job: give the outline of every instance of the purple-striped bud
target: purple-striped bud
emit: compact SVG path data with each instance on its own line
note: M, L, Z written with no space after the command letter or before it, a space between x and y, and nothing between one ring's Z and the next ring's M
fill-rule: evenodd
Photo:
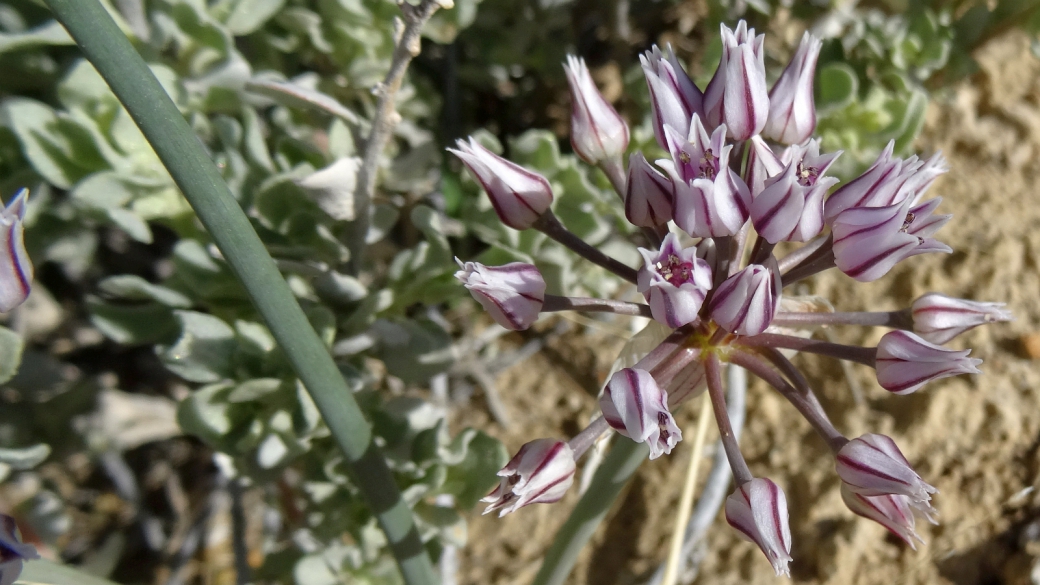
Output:
M765 126L769 115L769 95L766 87L763 49L764 35L755 36L755 29L748 29L745 21L741 20L734 31L721 24L723 51L719 66L704 93L704 108L707 124L713 129L725 123L728 130L728 137L735 141L745 140L761 132Z
M649 90L655 136L659 145L663 148L667 148L664 126L670 126L682 134L688 134L690 121L694 114L702 114L703 94L689 78L669 45L667 57L655 44L651 51L646 51L640 60Z
M493 153L479 144L471 137L468 144L460 139L457 143L458 149L448 149L464 163L484 189L501 221L506 225L518 230L528 229L548 210L553 200L553 194L549 181L539 174L528 170Z
M936 493L937 489L928 484L915 472L892 439L886 436L877 434L866 434L847 443L839 451L836 457L836 470L844 485L851 491L857 494L871 497L889 495L898 495L907 497L911 505L929 514L934 511L930 504L931 494Z
M887 390L899 395L912 393L929 381L962 374L981 374L977 367L983 360L968 357L971 350L952 350L926 341L913 333L897 330L885 334L878 344L875 365L879 384Z
M911 507L909 498L897 495L890 495L870 497L858 494L850 490L846 485L842 484L840 491L841 496L846 505L853 513L876 522L880 524L909 545L912 549L916 549L915 540L924 544L923 539L916 533L914 509ZM923 514L932 524L937 523L930 514Z
M835 178L822 176L841 152L820 155L818 140L811 140L804 146L792 146L792 160L783 173L765 181L763 191L755 197L749 212L757 233L769 242L774 244L780 241L792 241L805 242L818 235L824 228L824 198L828 189L839 181Z
M665 224L672 219L673 213L674 187L672 182L648 162L640 151L630 155L625 202L625 216L632 224L642 227L655 227Z
M27 189L22 189L0 213L0 266L0 312L7 312L24 302L30 292L34 274L33 266L24 246L24 230L23 221L26 209Z
M497 475L501 477L499 486L480 501L489 503L483 514L498 511L501 517L529 504L558 502L562 498L573 482L575 471L575 459L573 449L565 442L553 439L539 439L523 445L519 451Z
M756 544L768 558L777 575L789 575L788 563L792 560L790 555L791 543L786 497L781 489L771 480L763 478L755 478L739 487L727 498L725 508L726 521L744 538Z
M545 282L539 271L534 265L522 263L512 263L496 267L490 267L474 262L462 262L455 258L461 269L454 274L499 325L511 330L524 330L530 327L538 317L544 302Z
M903 202L885 207L867 207L847 209L836 217L832 227L834 241L833 248L836 266L846 274L861 282L873 281L883 276L900 261L915 255L932 252L950 253L953 249L920 233L917 227L928 224L935 228L930 212L934 207L931 202L910 210L912 199L906 198Z
M725 330L738 335L752 336L761 334L769 327L779 307L782 287L778 266L775 257L770 256L764 265L752 264L726 279L715 292L711 301L710 312L712 320Z
M570 88L572 105L571 126L571 143L574 150L582 159L591 164L596 164L602 161L617 160L620 164L620 157L625 151L629 142L629 130L625 121L601 94L595 84L583 59L568 54L567 61L564 67Z
M735 235L747 220L752 201L749 189L740 177L729 168L729 157L733 145L725 145L726 126L720 126L709 137L699 117L695 115L691 123L688 138L684 138L669 126L665 129L672 160L658 160L658 164L671 178L675 186L674 220L677 226L694 237L717 237Z
M763 191L767 180L784 172L786 166L761 137L756 135L750 139L750 146L744 180L750 191L753 199L758 197Z
M816 117L813 93L815 69L822 44L820 40L807 32L803 36L795 54L769 93L769 117L762 134L766 137L785 144L800 144L812 135L816 126Z
M644 260L644 266L639 270L637 287L647 300L654 319L670 327L677 328L697 320L699 311L707 293L713 287L711 267L703 260L697 257L697 249L693 247L682 249L675 234L667 234L659 251L655 252L642 248L638 249Z
M905 160L893 157L894 141L890 141L873 165L860 176L839 188L830 196L825 204L825 220L830 225L843 210L864 207L884 207L900 203L907 198L911 199L911 206L915 206L936 178L948 170L945 160L939 152L926 161L921 161L915 154Z
M913 302L912 306L913 330L927 341L937 344L944 344L960 334L980 325L1013 320L1012 313L1004 308L1004 303L980 302L954 298L937 293L927 293Z
M40 557L36 549L33 545L22 542L18 534L17 524L12 517L0 514L0 585L12 585L18 578L22 570L24 560L39 559Z
M683 438L669 410L667 393L659 386L649 372L641 369L625 368L615 373L608 383L599 401L602 413L607 423L619 433L637 442L646 442L650 450L650 459L655 459L664 454L669 454L677 443Z

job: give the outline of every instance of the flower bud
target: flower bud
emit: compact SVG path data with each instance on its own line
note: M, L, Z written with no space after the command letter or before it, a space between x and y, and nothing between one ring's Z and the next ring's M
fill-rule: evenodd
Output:
M836 457L836 470L844 485L852 492L865 496L901 495L907 497L914 506L926 511L933 510L928 502L936 489L927 483L914 471L893 440L887 436L876 434L866 434L847 443L839 451Z
M1011 312L1005 309L1003 303L979 302L949 297L938 293L927 293L913 302L912 306L913 330L927 341L936 344L944 344L960 334L977 326L991 323L1009 321L1013 319Z
M807 32L803 36L795 54L769 93L769 116L762 135L785 144L800 144L812 135L816 126L816 117L813 93L814 74L822 44L820 40Z
M33 266L24 246L24 232L23 221L26 209L27 189L22 189L0 213L0 312L8 312L24 302L30 292L34 274Z
M971 350L952 350L930 343L910 332L898 330L890 332L883 336L878 345L875 365L879 384L886 389L896 394L908 394L914 392L929 381L962 374L981 374L977 367L983 360L967 357Z
M682 438L681 432L677 426L668 408L668 398L666 393L656 382L649 372L639 369L625 368L615 373L608 383L599 401L603 415L608 424L622 435L630 438L636 442L646 442L650 449L650 459L655 459L664 454L668 454Z
M644 260L644 267L639 271L637 287L647 300L655 320L673 328L696 321L707 292L712 288L712 275L710 266L703 260L697 257L697 251L694 247L682 249L675 234L667 234L658 253L642 248L638 249Z
M33 545L21 542L15 520L9 516L0 514L0 585L12 585L18 578L22 570L24 560L36 559L40 558L36 549Z
M768 558L777 575L789 575L788 563L792 560L790 555L791 543L786 497L777 485L769 479L755 478L739 487L727 498L725 508L726 521L744 538L756 544Z
M571 132L571 143L574 150L582 159L591 164L596 164L602 161L619 160L626 149L629 141L629 131L626 123L601 94L595 84L583 59L568 55L565 68L572 99Z
M846 274L859 281L866 282L876 280L884 275L899 262L911 256L932 252L950 253L953 249L920 233L915 233L917 226L932 222L930 212L935 206L910 209L911 199L907 198L903 202L885 207L847 209L835 218L832 227L834 241L833 250L836 266ZM916 212L925 212L919 216Z
M672 219L673 211L674 187L672 182L649 163L640 151L630 155L628 171L627 190L625 200L625 216L632 224L642 227L654 227L666 224Z
M491 315L498 324L510 330L524 330L530 327L538 317L544 303L545 281L536 267L530 264L520 263L512 263L496 267L490 267L474 262L462 262L455 258L461 269L455 273L455 277L461 281L474 297Z
M916 550L915 540L924 544L923 539L916 533L914 512L907 497L898 495L872 496L863 496L852 491L843 483L840 488L840 494L847 507L855 514L874 521L880 524L909 545L912 549ZM934 525L935 521L930 515L924 515Z
M714 293L711 303L711 319L727 331L740 335L752 336L761 334L769 327L779 307L782 285L776 258L771 255L764 265L752 264L726 279Z
M735 31L721 24L723 54L718 67L704 94L704 108L707 124L713 129L723 124L727 126L728 137L735 141L745 140L761 132L765 126L769 113L769 98L766 86L763 49L764 35L754 36L754 29L748 29L745 21L740 20Z
M909 198L912 206L916 205L936 178L948 170L944 159L940 153L936 153L927 161L922 161L915 155L905 160L893 157L894 141L890 141L873 165L860 176L837 189L828 199L825 204L825 220L830 226L840 212L850 209L862 207L885 207L900 203Z
M659 145L663 148L667 148L664 126L670 126L683 135L688 134L691 117L695 114L702 114L703 95L684 70L669 46L667 58L656 45L651 50L644 53L640 59L649 90L655 136Z
M805 242L818 235L824 228L824 198L828 189L839 181L835 178L822 176L841 152L819 155L819 141L813 140L803 147L792 146L792 160L783 173L765 181L763 191L753 199L750 212L756 231L767 241L774 244L780 241L792 241Z
M741 178L729 168L729 157L733 145L725 145L726 127L720 125L709 138L699 118L696 114L691 123L688 139L684 139L673 128L665 127L672 160L661 160L657 163L671 178L675 186L674 220L677 226L694 237L718 237L736 234L747 220L752 202L750 192Z
M540 503L552 503L560 500L572 484L575 472L575 458L571 447L565 442L553 439L538 439L524 445L502 470L497 473L501 478L499 486L480 501L489 503L483 514L499 510L499 518L529 504Z
M542 176L526 169L493 153L478 143L471 137L468 144L460 139L457 143L458 149L448 149L464 163L488 195L493 206L503 224L518 230L528 229L548 210L553 200L552 190L548 181Z

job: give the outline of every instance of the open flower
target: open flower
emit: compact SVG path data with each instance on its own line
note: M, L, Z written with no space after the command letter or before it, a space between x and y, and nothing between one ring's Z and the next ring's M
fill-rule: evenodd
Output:
M458 149L448 149L464 163L484 189L501 221L506 225L518 230L528 229L548 210L553 200L553 194L549 182L542 176L526 169L491 152L471 137L468 143L461 140L457 142Z
M832 230L834 239L833 250L837 267L852 278L864 282L876 280L884 275L899 262L914 255L933 252L951 253L952 249L936 240L912 233L915 223L921 225L930 220L930 214L920 213L934 208L924 206L910 210L912 199L906 198L903 202L888 206L872 208L868 207L846 209L835 218Z
M862 207L887 207L910 199L910 206L915 206L936 178L948 170L944 159L940 153L936 153L927 161L922 161L915 154L905 160L893 157L894 141L890 141L872 166L860 176L837 189L825 202L825 220L829 225L845 210Z
M530 264L520 263L512 263L496 267L490 267L474 262L462 262L455 258L461 269L454 274L470 291L472 295L491 315L498 324L510 330L524 330L530 327L537 318L543 306L546 286L545 281L536 267Z
M638 289L648 301L654 319L670 327L678 327L696 321L707 292L713 287L711 269L705 261L697 257L697 248L683 248L679 245L677 236L670 234L664 238L660 251L654 252L640 247L639 251L645 262L638 276Z
M927 483L914 471L893 440L887 436L876 434L866 434L851 441L841 448L836 457L836 470L844 485L853 492L865 496L901 495L909 498L912 505L925 511L933 512L929 502L936 489Z
M19 537L16 522L12 517L0 514L0 585L12 585L18 578L22 570L24 560L36 559L40 558L36 548L30 544L23 543Z
M22 189L0 213L0 312L7 312L24 302L30 292L34 274L34 270L24 245L24 230L23 223L28 193L27 189Z
M496 474L502 478L498 487L480 501L489 503L483 514L499 511L500 517L527 505L537 503L552 503L560 500L573 483L575 468L574 452L566 442L545 438L526 443L503 469Z
M727 331L740 335L757 335L763 333L770 325L779 307L781 296L781 279L775 258L771 256L764 264L753 264L732 275L717 288L711 302L711 318Z
M927 341L936 344L944 344L960 334L980 325L1013 320L1011 312L1004 309L1004 303L980 302L954 298L934 292L923 295L912 303L913 330Z
M824 227L824 198L829 188L838 182L837 178L823 176L841 152L819 155L819 141L811 140L804 147L794 146L791 153L792 160L782 173L764 181L764 188L755 198L751 206L750 214L756 230L767 241L774 244L780 241L795 241L804 242L818 235Z
M702 114L703 95L684 70L670 47L667 56L655 45L650 51L646 51L639 59L648 85L655 136L659 145L663 148L668 148L664 128L670 126L683 135L688 133L691 120L694 114Z
M606 100L598 90L583 59L569 55L564 66L570 88L572 101L571 130L571 143L574 150L582 159L591 164L596 164L602 161L619 160L629 143L629 130L624 120Z
M812 135L816 126L816 115L813 94L813 84L816 65L822 45L820 40L806 31L795 54L769 93L769 113L766 125L762 132L764 136L785 144L800 144Z
M791 542L786 498L782 490L771 480L763 478L755 478L739 487L726 499L725 510L726 520L744 538L758 545L772 565L777 575L789 575L789 569Z
M764 35L755 36L755 29L748 29L746 21L740 20L735 30L729 29L725 24L721 25L723 53L720 63L704 94L704 109L707 124L713 129L726 124L728 137L735 141L746 140L762 131L766 124L769 114L769 96L766 88L763 45Z
M971 350L952 350L928 342L913 333L902 331L893 331L884 335L878 344L876 362L877 377L880 385L895 394L908 394L914 392L929 381L962 374L981 374L977 367L983 360L968 357Z
M674 220L677 226L694 237L716 237L736 234L748 218L751 201L750 192L741 178L729 168L729 157L733 145L725 145L726 127L721 125L709 137L699 117L695 115L691 123L688 137L683 137L670 127L665 129L668 139L668 146L672 159L658 160L658 164L671 178L675 186Z
M664 454L668 454L682 438L681 432L677 426L669 410L667 394L656 382L649 372L639 369L625 368L615 373L608 383L599 402L604 417L609 425L623 435L637 442L646 442L650 449L650 459L655 459Z

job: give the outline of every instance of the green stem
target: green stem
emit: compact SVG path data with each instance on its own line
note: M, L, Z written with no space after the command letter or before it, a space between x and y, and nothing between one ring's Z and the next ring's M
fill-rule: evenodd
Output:
M404 502L367 423L327 348L312 329L297 301L245 215L180 112L98 0L44 0L126 108L172 176L243 285L314 400L332 434L346 456L354 477L385 534L407 584L412 585L436 583L435 573L416 530L410 509Z
M558 585L563 583L572 570L582 549L598 527L625 485L648 455L649 450L645 443L637 443L621 436L597 470L588 489L558 532L545 556L541 567L532 585Z

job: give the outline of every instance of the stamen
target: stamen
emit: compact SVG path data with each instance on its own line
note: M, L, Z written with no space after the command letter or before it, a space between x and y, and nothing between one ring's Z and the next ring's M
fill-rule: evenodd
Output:
M906 232L913 222L915 221L916 217L913 212L908 212L901 227L899 231L902 232Z
M814 167L806 166L799 162L797 169L798 183L803 186L814 186L819 176L819 170Z

